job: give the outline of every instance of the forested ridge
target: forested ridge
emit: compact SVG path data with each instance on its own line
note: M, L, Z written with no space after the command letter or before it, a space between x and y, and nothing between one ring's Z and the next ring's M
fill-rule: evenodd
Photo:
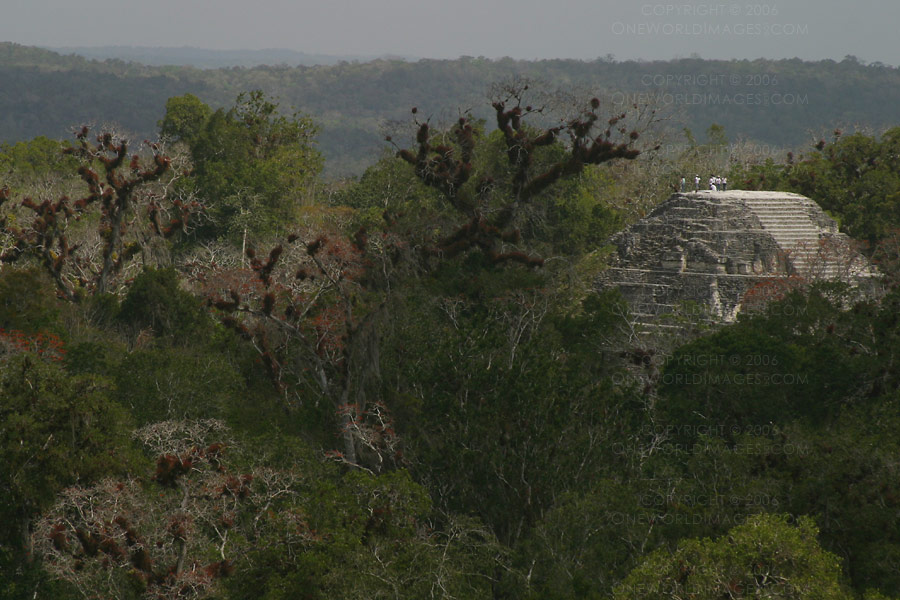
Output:
M373 60L376 56L336 55L312 54L299 51L282 49L244 50L215 50L193 47L170 47L122 46L109 46L50 47L46 49L65 55L73 54L90 59L100 60L117 59L158 66L181 65L203 68L251 67L261 65L285 64L294 66L299 65L323 65L336 64L342 61L358 61Z
M0 47L0 75L5 83L0 93L0 141L14 142L39 136L65 138L82 123L114 123L139 139L152 137L168 97L191 93L215 108L228 106L239 92L259 88L288 108L312 115L321 128L320 147L327 160L328 176L360 175L383 150L382 137L410 106L426 105L432 116L451 124L460 109L476 109L478 117L491 117L485 102L493 85L518 76L540 81L549 89L556 88L588 97L597 96L620 110L632 104L635 95L649 96L673 113L672 130L705 131L712 123L724 123L733 137L789 149L802 147L821 132L823 124L878 133L900 121L900 73L896 68L878 64L864 65L851 56L842 61L677 59L672 61L558 60L531 61L467 57L451 60L345 62L327 66L270 66L199 69L181 66L153 67L117 60L97 61L4 42Z
M790 154L772 154L734 138L730 121L673 136L666 106L636 102L618 110L573 86L567 97L528 78L500 79L486 100L445 120L422 97L411 101L380 144L379 157L355 180L323 178L328 159L317 145L323 123L259 89L238 90L222 107L191 93L172 93L153 117L156 128L143 144L101 118L62 140L40 136L0 146L0 506L0 596L7 598L406 598L583 599L769 598L881 600L900 597L900 453L898 275L900 271L900 127L875 135L832 128ZM646 329L616 293L594 286L609 254L606 239L665 200L684 173L726 173L733 188L798 191L821 203L884 274L878 294L863 294L843 283L787 277L760 282L763 297L729 326L713 323L699 306L689 306ZM93 81L121 81L132 65L91 63ZM53 68L27 53L17 58L34 74ZM177 77L143 69L136 77L178 82ZM241 77L280 70L236 70L230 91Z

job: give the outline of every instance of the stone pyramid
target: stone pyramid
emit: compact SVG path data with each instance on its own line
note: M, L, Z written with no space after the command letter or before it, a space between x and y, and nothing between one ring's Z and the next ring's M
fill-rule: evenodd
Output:
M802 281L839 280L853 284L870 283L878 275L864 258L853 249L852 241L838 230L836 222L825 214L815 202L801 195L783 192L727 191L701 191L674 194L643 219L609 239L616 249L609 268L599 277L599 286L617 286L639 319L649 321L690 302L704 309L711 319L728 322L735 319L749 290L763 282L778 278Z

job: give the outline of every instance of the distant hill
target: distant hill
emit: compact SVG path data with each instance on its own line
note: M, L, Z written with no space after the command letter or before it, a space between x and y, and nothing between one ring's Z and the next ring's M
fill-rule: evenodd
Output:
M534 61L464 57L454 60L379 60L310 66L267 66L203 69L187 66L153 66L121 60L94 60L16 44L0 43L0 141L16 141L42 135L65 138L81 123L115 123L140 138L155 137L157 121L162 118L167 98L191 92L214 107L230 105L238 93L258 88L277 98L285 109L306 112L321 126L320 142L329 175L359 174L384 151L383 133L392 122L408 123L412 105L438 120L450 121L462 110L472 108L477 116L489 116L488 92L492 84L526 76L548 87L571 90L586 99L593 95L606 95L610 111L628 109L633 100L654 99L675 115L669 125L702 133L713 123L722 124L730 139L747 139L780 147L808 147L814 138L837 128L880 130L900 124L900 70L880 64L866 65L849 58L843 61L760 60L718 61L692 58L667 61L554 60Z
M284 49L238 50L217 50L189 47L146 47L124 46L103 46L101 47L53 47L48 49L63 55L74 54L89 59L101 61L111 59L140 63L151 66L191 66L204 69L234 67L251 67L263 65L312 66L317 65L333 65L341 62L368 61L379 58L375 56L349 55L341 56L307 53Z

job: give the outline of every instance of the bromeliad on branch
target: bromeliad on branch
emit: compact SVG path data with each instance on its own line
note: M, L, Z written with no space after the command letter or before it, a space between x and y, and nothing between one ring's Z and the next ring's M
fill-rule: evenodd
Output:
M607 121L604 131L595 136L599 118L600 101L595 97L581 114L555 127L539 129L527 125L524 117L544 111L523 103L526 86L507 89L504 95L493 102L497 128L502 132L508 166L511 171L507 189L498 190L498 182L487 176L475 177L476 132L471 115L461 116L441 143L432 143L434 131L428 121L421 122L414 116L417 128L415 149L397 149L397 156L414 167L415 174L425 184L439 191L452 208L467 217L467 221L427 249L430 254L449 257L474 249L481 251L494 264L510 261L539 267L544 261L510 246L519 242L520 234L515 225L518 211L558 181L581 173L587 165L596 165L617 159L633 160L641 153L633 145L640 133L624 126L625 113L618 114ZM561 142L565 148L564 155L548 165L538 165L535 156L540 149ZM501 206L489 206L489 198L503 197Z
M141 241L127 236L135 227L137 209L144 205L155 235L166 237L185 227L190 216L202 209L198 203L176 201L171 204L178 214L166 225L160 225L160 215L169 208L164 209L165 199L145 190L146 185L159 180L170 170L171 161L158 144L146 142L150 153L148 165L137 153L128 158L128 143L108 133L98 135L95 144L87 140L89 129L84 127L76 133L78 145L63 150L82 160L78 173L88 189L87 194L74 202L67 196L38 203L28 196L12 209L26 209L26 215L0 216L0 228L12 241L11 246L0 254L0 262L11 263L28 256L36 259L54 279L59 295L68 300L78 300L85 291L100 294L110 291L114 279L141 249ZM92 249L83 240L74 244L69 229L70 221L77 221L96 207L100 207L97 228L100 246ZM0 192L0 207L11 199L7 190Z
M329 454L347 464L379 473L400 459L395 436L383 433L390 429L387 408L370 394L380 376L377 326L387 304L383 278L393 268L391 256L401 244L388 233L370 238L362 227L351 236L320 230L310 230L301 235L294 234L262 256L249 247L250 269L217 270L204 275L208 305L216 310L222 323L253 344L270 379L292 409L322 403L333 406L332 419L336 419L341 451Z

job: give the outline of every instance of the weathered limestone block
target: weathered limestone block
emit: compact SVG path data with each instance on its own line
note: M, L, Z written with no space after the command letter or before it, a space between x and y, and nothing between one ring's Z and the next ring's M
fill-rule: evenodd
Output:
M616 249L609 269L600 276L598 286L617 286L637 316L649 318L670 312L686 302L694 302L706 308L712 318L726 322L735 320L747 291L762 281L777 277L798 277L806 280L835 279L856 283L876 277L876 273L853 248L848 237L838 232L837 225L814 201L800 195L781 192L728 191L724 192L700 191L673 195L643 219L609 239Z

